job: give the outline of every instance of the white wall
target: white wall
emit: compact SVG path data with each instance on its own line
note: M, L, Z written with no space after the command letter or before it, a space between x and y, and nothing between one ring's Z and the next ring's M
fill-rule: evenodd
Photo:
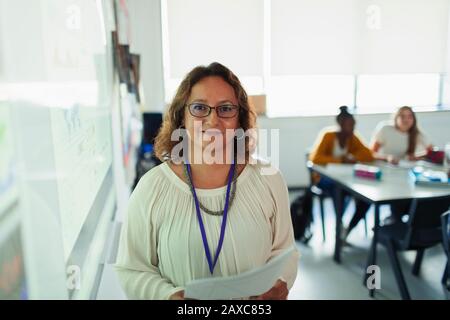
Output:
M130 25L131 31L130 50L134 53L141 55L141 80L144 99L143 107L144 111L158 112L164 110L164 84L163 61L162 42L161 19L161 7L160 0L128 0L128 4L130 15Z
M335 116L322 116L318 117L303 117L281 118L258 118L258 124L260 128L269 129L280 129L280 146L279 167L289 187L304 186L309 183L309 177L305 165L305 150L313 145L318 134L323 127L335 124ZM445 143L450 142L450 111L441 111L437 112L423 112L417 113L418 121L420 126L435 146L444 147ZM355 116L357 122L356 129L369 144L372 132L378 123L389 118L391 114L368 114Z

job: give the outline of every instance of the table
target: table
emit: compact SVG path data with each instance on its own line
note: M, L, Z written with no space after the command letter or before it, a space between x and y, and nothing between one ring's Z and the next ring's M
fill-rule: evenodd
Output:
M418 199L441 198L445 199L450 198L450 187L424 186L415 185L413 178L410 175L410 168L404 167L398 167L380 162L375 163L382 171L382 177L380 181L372 180L353 176L353 164L330 164L326 166L315 165L309 162L307 167L313 171L332 180L336 186L335 190L337 199L336 218L336 233L335 242L334 259L337 263L341 263L341 239L340 239L343 209L341 206L342 189L348 191L351 195L368 203L373 204L375 208L374 220L374 241L371 243L377 243L378 231L380 216L380 206L384 204L390 204L400 201ZM375 261L376 255L376 245L372 245L370 249L368 260L368 265L370 265L370 261ZM430 165L431 168L438 168L438 167Z

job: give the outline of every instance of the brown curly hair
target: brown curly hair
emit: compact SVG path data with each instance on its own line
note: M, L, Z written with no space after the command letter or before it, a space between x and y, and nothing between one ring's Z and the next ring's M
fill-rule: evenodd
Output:
M256 128L256 113L249 104L247 94L236 75L226 67L219 63L214 62L206 66L198 66L189 72L183 80L178 88L176 94L164 116L162 125L155 140L155 155L162 161L170 160L170 155L173 148L180 141L172 141L171 136L173 131L183 126L185 107L187 103L194 85L204 78L212 76L217 76L221 78L232 87L237 98L239 107L239 121L240 127L245 131ZM251 139L246 139L245 146L245 158L247 159L253 148L254 142L248 141Z

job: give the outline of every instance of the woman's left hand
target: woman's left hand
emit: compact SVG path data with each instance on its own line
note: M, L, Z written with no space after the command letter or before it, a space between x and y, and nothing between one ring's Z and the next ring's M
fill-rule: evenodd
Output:
M268 291L258 296L254 297L250 298L252 299L259 300L287 300L288 295L289 291L285 282L281 280L277 280L277 281L273 287Z
M425 156L421 156L409 155L408 158L409 161L415 161L424 160L425 158Z

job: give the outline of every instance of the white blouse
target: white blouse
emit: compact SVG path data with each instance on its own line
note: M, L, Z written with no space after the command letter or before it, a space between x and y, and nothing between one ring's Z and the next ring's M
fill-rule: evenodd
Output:
M396 126L391 122L384 121L378 124L372 139L372 144L377 141L381 145L379 153L385 155L391 155L396 157L400 159L406 158L407 154L409 134L396 129ZM426 150L426 149L430 144L426 135L422 132L420 132L417 138L416 144L416 148L415 153L418 154Z
M265 264L269 260L294 244L293 230L291 220L287 187L281 174L277 169L273 175L263 175L260 170L265 166L260 162L247 165L236 180L236 194L232 206L229 210L223 246L212 276L209 270L196 213L195 206L189 186L174 173L167 162L155 167L142 177L131 196L127 214L122 229L116 265L116 269L122 286L130 299L167 299L174 293L183 289L191 280L203 278L235 275ZM199 201L210 210L223 210L225 201L226 186L214 189L196 189ZM209 215L201 211L211 255L214 257L219 239L222 217ZM295 251L282 276L290 290L297 275L298 252Z

